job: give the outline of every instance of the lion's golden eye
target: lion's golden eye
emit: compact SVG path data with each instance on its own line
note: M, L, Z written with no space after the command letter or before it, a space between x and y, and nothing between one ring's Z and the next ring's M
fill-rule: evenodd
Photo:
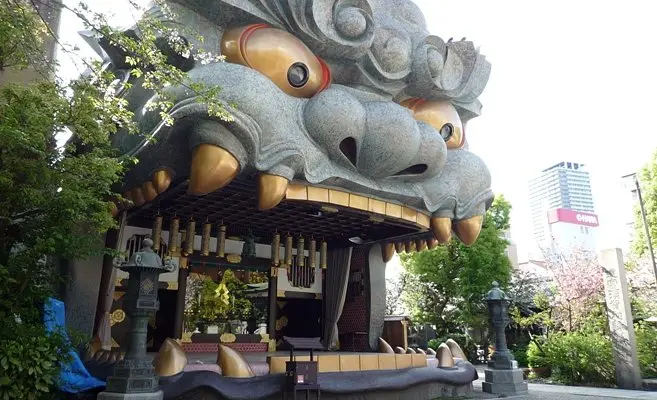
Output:
M427 101L423 99L410 99L401 103L402 106L409 108L413 112L416 119L424 122L436 129L445 141L448 149L457 149L462 147L464 142L464 132L463 125L457 111L451 103L447 101Z
M270 27L263 24L258 24L232 29L224 33L221 45L222 54L226 57L226 61L247 66L265 75L282 90L291 96L307 98L315 95L329 86L331 78L328 66L320 59L300 40L288 32Z

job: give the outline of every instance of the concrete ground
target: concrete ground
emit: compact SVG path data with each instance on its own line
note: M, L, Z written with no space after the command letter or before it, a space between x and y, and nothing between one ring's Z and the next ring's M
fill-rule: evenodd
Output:
M529 383L529 394L520 396L508 396L507 399L549 400L568 400L587 399L594 400L634 399L657 400L657 392L653 391L640 391L615 389L584 387L576 387L559 385L537 384ZM483 398L488 399L501 397L482 392L482 383L484 380L484 368L478 367L480 379L474 382L474 388L475 392L473 398Z

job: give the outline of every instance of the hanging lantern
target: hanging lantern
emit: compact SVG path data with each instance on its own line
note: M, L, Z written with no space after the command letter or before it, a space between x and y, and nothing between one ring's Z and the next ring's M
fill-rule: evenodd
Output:
M186 240L184 252L186 256L192 255L194 250L194 246L195 232L196 224L192 217L190 219L187 226L186 235Z
M206 222L203 226L202 240L201 247L201 254L204 256L209 256L210 250L210 244L211 234L212 224Z
M280 234L276 233L273 237L271 247L271 259L272 263L274 266L278 266L280 262Z
M292 264L292 254L293 242L293 238L289 233L286 237L285 250L285 264L288 269Z
M163 217L159 215L155 218L153 225L152 232L153 248L152 246L153 251L157 253L159 251L161 240L161 233L162 231Z
M309 244L309 252L308 265L311 269L316 267L316 242L314 238L311 238Z
M305 240L301 235L298 239L297 248L297 266L302 267L305 265Z
M326 269L327 267L327 251L328 247L326 241L322 241L320 249L320 265L322 269Z
M217 240L216 249L216 256L222 258L225 256L225 252L226 230L226 226L222 224L219 228L219 232Z
M172 253L177 253L178 249L178 237L179 233L180 219L176 217L171 221L169 232L169 251Z

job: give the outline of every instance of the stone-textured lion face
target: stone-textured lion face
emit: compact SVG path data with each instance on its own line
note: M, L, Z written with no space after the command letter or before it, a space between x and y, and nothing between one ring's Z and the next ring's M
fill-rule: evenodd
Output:
M283 200L312 200L360 208L351 203L339 204L320 193L337 190L365 200L360 209L410 221L431 230L439 241L448 240L453 228L464 243L476 240L484 213L492 198L488 170L479 158L467 150L466 122L479 114L481 106L477 99L488 80L490 66L469 41L449 42L428 34L421 10L410 0L178 0L170 5L177 17L168 23L194 29L206 40L195 45L225 56L225 62L205 64L197 61L188 66L190 80L221 86L220 101L236 105L233 123L216 120L181 87L169 88L177 102L173 112L176 121L172 127L164 127L154 115L145 112L140 120L144 138L121 137L117 144L125 151L140 156L140 162L125 178L127 194L137 205L154 200L175 179L189 177L188 194L200 196L217 191L241 174L258 173L258 208L271 210ZM125 95L136 110L141 109L151 94L137 86ZM146 144L145 137L156 137L157 144Z

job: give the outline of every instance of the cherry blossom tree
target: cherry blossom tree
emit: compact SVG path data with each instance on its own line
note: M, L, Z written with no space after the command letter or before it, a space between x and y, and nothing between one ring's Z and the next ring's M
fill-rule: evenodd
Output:
M566 252L556 248L544 249L545 264L552 278L554 294L552 309L552 317L557 328L569 331L578 330L589 314L598 304L603 297L604 286L603 281L602 269L595 254L580 247L575 247Z

